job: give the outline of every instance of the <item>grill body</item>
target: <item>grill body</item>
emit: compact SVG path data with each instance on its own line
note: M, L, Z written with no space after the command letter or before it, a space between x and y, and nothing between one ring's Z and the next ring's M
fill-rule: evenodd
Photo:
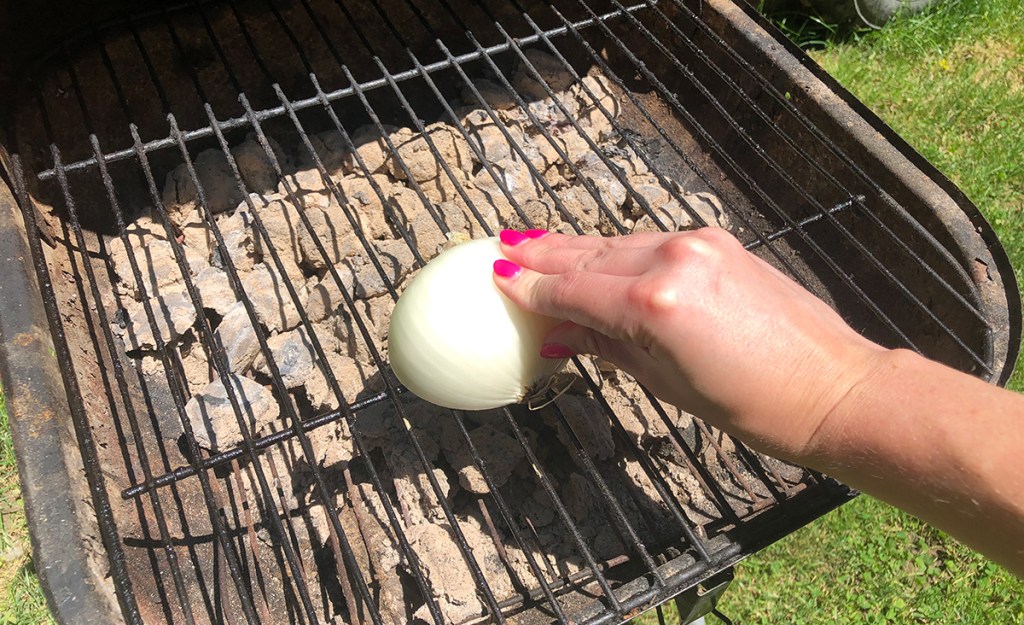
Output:
M608 80L620 110L610 127L666 190L714 193L743 244L832 304L855 328L883 344L910 348L999 384L1012 372L1020 337L1020 305L1014 275L991 229L965 196L751 10L722 0L657 2L463 3L429 2L298 2L206 3L184 8L79 16L60 11L50 35L25 28L0 77L18 96L7 111L3 155L7 186L0 189L0 244L14 263L2 292L3 371L34 542L50 601L61 620L149 622L382 622L416 617L429 621L618 622L691 588L848 499L849 490L821 475L760 456L733 439L638 395L634 405L660 434L636 437L628 419L634 409L610 401L610 372L579 367L583 415L602 425L615 453L598 459L586 426L556 401L542 419L518 406L488 416L430 411L383 375L333 410L291 405L281 373L267 365L266 384L282 407L284 430L243 433L238 444L206 453L186 425L183 406L196 391L165 350L154 375L129 354L114 331L120 311L106 295L115 289L111 247L144 208L162 205L165 176L184 162L193 164L203 150L229 152L250 134L272 162L275 142L289 145L295 158L316 153L310 138L331 129L350 137L362 126L409 128L413 134L456 115L453 106L480 77L502 86L540 50L578 78L596 70ZM367 431L360 419L377 411L390 415L430 518L417 523L400 494L404 468L385 445L355 443L351 459L324 463L312 437L343 422L355 441ZM456 444L487 485L482 494L465 488L450 500L442 493L457 469L434 449L425 415L450 423ZM440 527L476 607L455 618L431 550L429 527ZM498 486L477 427L496 428L522 450L519 479ZM347 332L383 366L386 361L355 297L341 302ZM369 548L376 539L394 542L397 601L386 605L384 566ZM220 313L198 314L195 344L208 347L213 369L225 354L213 337ZM554 548L523 501L542 492L560 543ZM576 479L593 496L594 506L579 515L563 483ZM387 215L397 241L413 249L401 206ZM580 128L566 115L539 133L543 142ZM561 189L545 190L564 215L577 215ZM169 243L179 268L188 272L183 246ZM270 242L264 258L280 267L283 253ZM380 255L361 241L387 283ZM497 570L512 580L508 591L498 590ZM298 285L287 279L281 289L295 299ZM259 345L273 363L268 330ZM481 97L476 106L490 116L495 109ZM528 97L510 83L505 97ZM281 452L281 467L260 459ZM589 514L611 529L601 536ZM306 168L330 177L321 161ZM301 474L310 481L300 489L290 478ZM609 234L627 227L611 218ZM600 188L583 185L600 204Z

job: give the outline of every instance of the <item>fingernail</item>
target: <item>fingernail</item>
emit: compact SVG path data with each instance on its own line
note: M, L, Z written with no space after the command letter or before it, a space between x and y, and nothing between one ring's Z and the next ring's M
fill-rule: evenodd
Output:
M532 239L537 239L542 237L548 234L548 230L538 229L531 229L524 232L525 237Z
M501 259L494 261L493 268L494 273L503 278L514 278L520 273L522 269L519 265L504 259Z
M541 357L552 359L561 359L570 358L576 354L566 346L558 343L547 343L542 346L540 352Z
M514 246L519 244L526 240L527 240L527 235L514 230L506 230L501 231L499 235L500 241L505 244L510 246Z

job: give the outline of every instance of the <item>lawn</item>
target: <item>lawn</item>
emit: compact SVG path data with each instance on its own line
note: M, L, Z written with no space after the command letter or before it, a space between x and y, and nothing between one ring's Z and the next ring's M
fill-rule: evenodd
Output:
M1021 28L1024 0L962 1L917 16L898 20L879 32L840 33L835 28L792 16L777 16L790 33L814 47L813 57L963 189L974 200L996 228L1008 250L1019 280L1024 263L1024 32ZM719 607L738 624L799 623L873 624L878 623L1024 623L1024 583L937 531L879 501L862 497L744 562L737 570L737 580ZM50 623L31 562L6 412L0 395L0 625ZM1015 391L1024 391L1024 377L1020 366L1010 384ZM646 623L656 622L652 615L637 620Z

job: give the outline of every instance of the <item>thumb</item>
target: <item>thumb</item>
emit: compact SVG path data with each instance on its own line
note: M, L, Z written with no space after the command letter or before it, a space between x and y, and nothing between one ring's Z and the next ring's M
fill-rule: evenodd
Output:
M564 358L579 354L588 354L597 356L614 364L625 371L634 370L643 363L650 360L650 356L641 348L633 344L609 337L593 329L568 321L553 328L545 338L541 352L542 356L554 358Z

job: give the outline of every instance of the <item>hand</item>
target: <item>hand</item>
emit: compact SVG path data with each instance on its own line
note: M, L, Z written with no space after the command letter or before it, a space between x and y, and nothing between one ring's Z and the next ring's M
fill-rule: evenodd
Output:
M768 453L800 462L814 453L815 437L844 397L878 365L877 360L889 352L857 334L828 306L768 264L744 250L737 240L722 229L707 228L684 233L649 233L610 238L562 235L540 231L502 231L503 252L511 262L498 261L495 266L497 287L522 308L568 321L549 333L541 355L562 358L572 354L594 354L619 366L661 398L701 417Z

